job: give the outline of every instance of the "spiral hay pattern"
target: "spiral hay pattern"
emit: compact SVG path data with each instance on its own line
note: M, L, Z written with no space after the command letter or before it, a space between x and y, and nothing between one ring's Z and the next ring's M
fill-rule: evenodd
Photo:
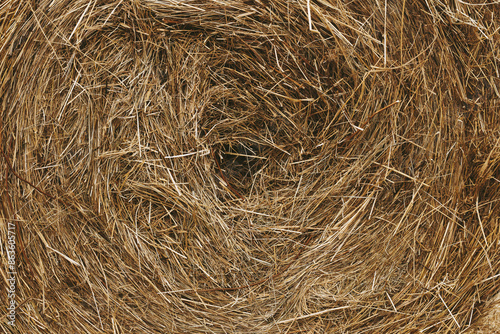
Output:
M139 0L4 0L0 7L1 236L7 241L9 226L16 225L17 304L15 328L2 321L2 332L48 333L458 333L476 324L490 307L489 302L500 289L500 35L499 4L431 1L401 1L272 0L192 1ZM7 256L1 256L2 271L8 267ZM1 289L2 300L7 300L7 290Z

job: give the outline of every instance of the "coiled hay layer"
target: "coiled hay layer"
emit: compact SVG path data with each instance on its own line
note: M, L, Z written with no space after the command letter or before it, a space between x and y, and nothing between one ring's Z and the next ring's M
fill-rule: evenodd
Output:
M0 5L1 215L1 236L7 241L10 225L16 230L16 322L13 328L3 320L2 330L29 333L457 333L470 327L488 308L488 301L499 291L500 253L500 78L500 6L435 1L235 0L231 1L99 0L6 0ZM2 256L2 270L8 267L8 256ZM7 290L1 289L2 300L7 300Z

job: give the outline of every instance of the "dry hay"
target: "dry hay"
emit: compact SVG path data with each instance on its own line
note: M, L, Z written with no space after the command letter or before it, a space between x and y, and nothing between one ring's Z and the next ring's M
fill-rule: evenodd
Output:
M16 327L9 327L2 309L3 332L38 333L454 333L466 330L488 311L488 302L500 289L500 203L500 78L500 4L476 5L459 1L357 1L313 0L289 1L39 0L4 0L0 6L1 197L2 239L7 240L7 223L16 223L17 296ZM6 281L7 256L2 242L2 281ZM1 290L2 300L7 300L6 288Z
M488 303L496 303L495 307L490 310L485 316L481 317L475 326L471 327L469 331L465 332L468 334L500 334L500 293Z

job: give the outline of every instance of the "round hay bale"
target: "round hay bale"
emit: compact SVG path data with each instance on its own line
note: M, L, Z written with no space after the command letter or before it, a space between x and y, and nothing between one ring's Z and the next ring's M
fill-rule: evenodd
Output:
M489 300L499 291L500 253L500 78L499 6L451 1L449 6L437 1L315 1L235 0L231 1L97 0L5 0L0 7L1 231L7 252L2 251L2 280L14 288L1 290L2 300L15 301L13 311L6 310L3 332L40 333L458 333L472 326L490 308Z

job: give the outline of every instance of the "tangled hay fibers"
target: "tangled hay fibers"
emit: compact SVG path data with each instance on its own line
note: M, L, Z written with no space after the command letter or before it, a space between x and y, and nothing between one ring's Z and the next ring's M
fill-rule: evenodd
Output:
M7 333L459 333L473 326L490 309L490 300L500 289L500 78L500 5L430 0L407 1L263 0L203 1L129 0L6 0L0 5L1 189L2 281L7 282L8 257L6 251L9 233L15 232L16 293L15 326L10 325L3 309L1 329ZM8 301L7 289L1 288L2 300Z

